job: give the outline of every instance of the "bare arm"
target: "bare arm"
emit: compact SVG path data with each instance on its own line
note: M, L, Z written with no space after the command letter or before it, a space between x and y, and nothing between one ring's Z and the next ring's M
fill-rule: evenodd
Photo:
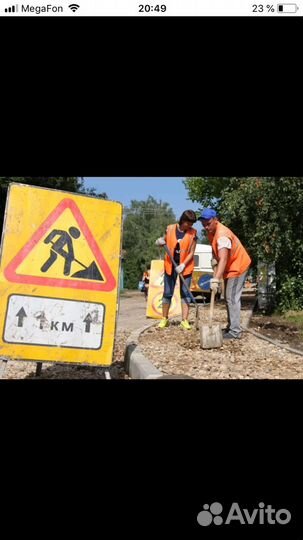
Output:
M221 248L218 253L219 261L217 267L215 267L214 272L214 277L220 280L222 279L229 255L229 251L228 248Z

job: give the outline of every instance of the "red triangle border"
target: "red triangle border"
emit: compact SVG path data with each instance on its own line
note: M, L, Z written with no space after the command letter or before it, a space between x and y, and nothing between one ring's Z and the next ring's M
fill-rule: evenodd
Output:
M59 203L26 244L17 254L4 270L4 274L7 280L11 282L66 288L111 292L116 286L116 281L109 267L84 218L75 202L71 199L65 198ZM53 224L66 209L70 209L78 224L95 258L106 281L105 283L99 283L80 280L72 280L56 278L51 278L27 275L20 275L16 273L16 270Z

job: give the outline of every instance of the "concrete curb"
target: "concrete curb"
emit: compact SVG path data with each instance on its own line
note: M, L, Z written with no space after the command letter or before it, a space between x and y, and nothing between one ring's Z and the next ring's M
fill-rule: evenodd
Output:
M152 323L132 332L127 340L126 345L124 359L126 373L128 374L131 379L146 379L144 380L153 379L192 379L192 377L184 375L164 375L163 372L155 367L150 360L148 360L142 352L139 345L139 338L142 333L148 329L158 324L160 320L157 320ZM169 321L178 320L178 317L173 317Z
M128 374L131 379L156 379L162 377L162 372L155 367L143 354L139 346L139 338L141 334L149 328L155 326L158 322L158 321L152 323L132 332L126 342L126 345L124 359L126 373Z
M124 358L124 362L125 370L131 379L193 379L187 375L165 375L151 363L142 352L139 345L139 339L142 333L151 328L159 323L159 319L150 324L132 332L126 342ZM179 319L177 317L171 317L171 321Z

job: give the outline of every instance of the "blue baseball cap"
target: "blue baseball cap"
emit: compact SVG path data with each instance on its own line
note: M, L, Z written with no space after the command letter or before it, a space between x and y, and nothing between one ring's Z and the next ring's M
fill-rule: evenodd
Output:
M207 220L211 219L215 217L217 217L217 215L216 211L210 208L207 208L203 210L200 217L199 216L198 220Z

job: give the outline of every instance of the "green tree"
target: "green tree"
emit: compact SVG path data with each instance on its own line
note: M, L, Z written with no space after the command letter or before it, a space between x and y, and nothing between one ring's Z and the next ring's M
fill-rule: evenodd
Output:
M150 260L159 258L159 249L155 244L156 239L160 236L164 235L167 225L176 222L176 218L169 204L164 202L155 200L150 195L146 201L142 201L132 200L130 207L125 209L125 215L123 229L123 247L126 251L124 270L125 287L131 289L137 288L138 282L141 278L145 268L150 265Z
M95 188L87 189L84 186L84 180L80 177L0 177L0 232L1 234L5 207L8 184L12 182L21 183L34 186L43 187L85 194L92 195L100 198L107 199L106 193L97 193Z
M232 229L239 237L251 255L255 266L259 260L269 262L275 262L277 275L277 294L279 306L282 310L291 309L303 309L303 177L252 177L248 178L232 177L225 184L221 183L222 192L216 191L216 206L222 222ZM190 179L191 193L195 194L195 200L201 202L202 206L206 206L210 203L209 192L205 186L205 178ZM220 182L215 183L218 187Z
M194 202L198 202L203 203L203 206L206 207L210 206L214 208L217 208L221 197L224 190L227 188L231 181L231 178L227 177L189 177L191 178L186 178L183 182L188 192L190 199Z

